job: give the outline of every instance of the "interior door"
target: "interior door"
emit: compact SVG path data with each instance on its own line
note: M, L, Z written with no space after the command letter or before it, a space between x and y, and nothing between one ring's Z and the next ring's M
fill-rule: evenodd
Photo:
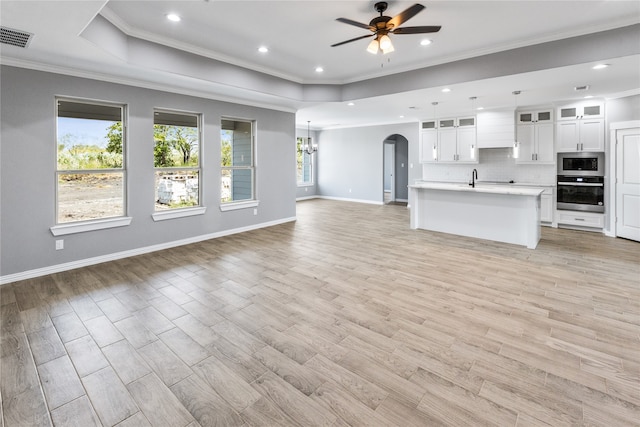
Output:
M382 198L386 203L395 201L395 143L388 143L384 142L384 190L386 197Z
M616 231L617 236L634 240L640 242L640 128L620 129L616 133L616 169L617 173L615 189L616 193L616 210L617 214Z

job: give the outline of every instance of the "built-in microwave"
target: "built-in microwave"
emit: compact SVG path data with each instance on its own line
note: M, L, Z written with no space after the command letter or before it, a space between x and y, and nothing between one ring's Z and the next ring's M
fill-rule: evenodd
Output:
M558 153L557 166L557 175L568 176L604 176L604 153L600 152L577 152L573 153Z

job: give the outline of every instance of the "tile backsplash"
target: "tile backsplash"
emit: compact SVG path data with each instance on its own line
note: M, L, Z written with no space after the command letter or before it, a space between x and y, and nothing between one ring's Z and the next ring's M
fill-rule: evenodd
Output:
M479 164L447 164L431 163L422 165L422 179L429 181L469 181L471 177L471 171L475 168L478 172L478 180L483 181L503 181L507 182L511 180L515 182L554 185L556 181L556 165L540 165L516 164L510 148L479 149Z

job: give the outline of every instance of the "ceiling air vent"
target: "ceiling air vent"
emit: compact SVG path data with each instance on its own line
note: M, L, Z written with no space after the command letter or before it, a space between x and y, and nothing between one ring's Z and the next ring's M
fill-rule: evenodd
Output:
M582 86L578 86L574 87L574 90L577 91L582 91L587 90L589 89L589 85L584 85Z
M14 46L25 48L27 47L33 35L33 34L18 30L12 29L5 27L0 27L0 42L4 44L8 44Z

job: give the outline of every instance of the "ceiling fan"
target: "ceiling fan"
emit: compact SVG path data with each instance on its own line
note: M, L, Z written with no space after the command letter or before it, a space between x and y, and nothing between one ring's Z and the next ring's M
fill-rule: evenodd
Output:
M383 54L392 52L394 49L388 34L418 34L438 32L442 26L421 26L405 27L399 28L399 26L414 16L426 7L419 4L415 4L394 17L383 16L383 12L388 8L387 2L377 2L374 6L375 10L379 12L380 16L374 18L367 24L362 23L345 18L337 18L336 20L341 22L371 31L372 33L331 45L331 48L369 37L375 36L375 38L369 45L367 49L370 53L377 54L378 50L382 50Z

